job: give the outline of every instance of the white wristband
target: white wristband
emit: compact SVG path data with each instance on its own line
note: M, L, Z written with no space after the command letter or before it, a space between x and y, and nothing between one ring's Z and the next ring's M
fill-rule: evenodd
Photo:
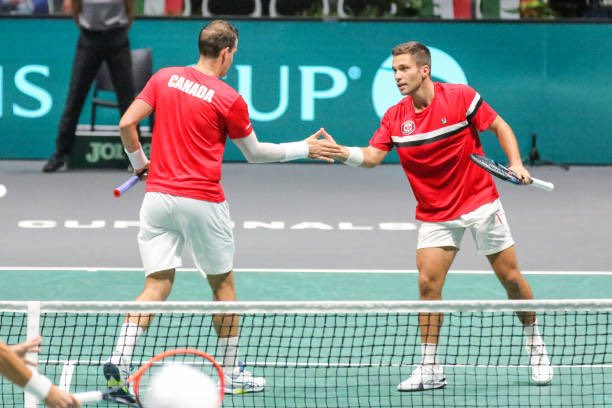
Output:
M36 370L32 370L32 375L30 379L24 388L24 391L36 397L39 401L44 401L48 395L52 386L51 381L46 377L37 372Z
M349 156L348 157L343 163L353 167L357 167L361 165L363 162L364 157L362 149L359 147L348 147L349 152Z
M298 142L284 143L279 144L284 148L285 152L285 157L280 161L282 162L294 160L299 159L303 159L308 157L309 150L307 142L303 141Z
M139 148L135 151L130 153L125 148L124 150L127 155L132 166L136 171L143 168L148 164L148 160L142 148L139 144Z

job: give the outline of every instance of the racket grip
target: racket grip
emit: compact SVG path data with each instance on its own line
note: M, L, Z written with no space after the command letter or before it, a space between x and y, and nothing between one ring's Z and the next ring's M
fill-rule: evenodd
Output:
M129 179L114 190L113 195L118 198L124 193L138 183L139 179L139 177L135 175L129 178Z
M104 400L104 396L102 392L100 391L92 391L88 392L84 392L78 393L73 394L76 399L82 403L94 402L98 402Z
M550 182L544 181L536 178L532 178L532 186L549 192L553 190L554 188L554 184Z

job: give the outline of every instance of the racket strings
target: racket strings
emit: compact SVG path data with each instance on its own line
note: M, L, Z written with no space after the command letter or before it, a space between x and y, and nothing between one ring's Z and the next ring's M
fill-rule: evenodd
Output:
M211 385L207 383L214 384L215 394L220 381L221 370L214 362L203 356L188 352L184 352L165 356L154 362L135 379L135 390L138 400L147 408L146 402L153 400L169 398L179 400L184 397L191 395L191 399L202 399L203 395L198 395L198 392L202 393L203 389ZM219 401L220 396L213 395Z
M476 155L472 155L472 160L481 167L488 171L492 174L497 176L505 180L519 185L521 181L515 173L507 167L500 164L490 159L483 156Z

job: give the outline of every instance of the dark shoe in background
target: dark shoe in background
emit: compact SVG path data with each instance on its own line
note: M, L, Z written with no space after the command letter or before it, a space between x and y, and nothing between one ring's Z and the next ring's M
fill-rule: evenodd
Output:
M54 172L66 166L67 168L68 160L67 156L58 154L56 153L50 158L41 171L48 173L49 172Z

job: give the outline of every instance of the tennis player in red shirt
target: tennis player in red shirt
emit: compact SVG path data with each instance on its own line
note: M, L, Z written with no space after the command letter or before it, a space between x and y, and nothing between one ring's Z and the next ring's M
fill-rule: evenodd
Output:
M249 162L279 162L307 158L321 159L333 162L330 156L341 153L340 147L317 132L303 141L277 144L259 142L250 122L247 104L241 96L221 79L229 70L238 47L238 32L234 26L224 20L216 20L207 24L200 32L198 42L200 56L196 66L164 68L155 73L120 120L121 139L136 174L147 175L146 192L140 212L139 248L146 275L145 288L136 301L164 301L172 289L176 268L182 266L181 255L185 244L189 244L196 267L208 279L215 301L236 301L233 272L234 242L228 206L220 180L223 154L227 138L237 145ZM265 378L255 377L238 362L239 318L234 315L214 315L213 324L218 336L218 350L225 373L226 393L237 394L262 391L265 385ZM137 339L150 325L151 315L128 315L121 329L115 350L103 369L109 387L121 386L128 373ZM156 116L149 162L139 142L137 124L153 112ZM129 400L131 396L124 386L121 393Z
M423 222L418 231L417 260L420 300L440 300L445 278L459 249L464 232L468 230L472 233L479 253L486 256L510 299L533 299L532 291L519 269L512 236L492 177L470 161L470 153L484 154L478 133L488 129L495 134L509 161L509 167L527 184L531 182L530 174L523 166L515 136L510 126L469 86L434 82L431 78L431 56L428 48L416 41L397 45L392 51L392 66L397 87L405 98L387 110L378 129L365 148L343 146L343 153L337 158L352 166L374 167L381 163L392 147L397 149L400 161L417 201L416 218ZM442 313L422 313L419 318L422 347L422 364L416 368L410 377L398 385L399 391L416 391L444 387L447 383L437 355L439 331L443 321ZM549 384L552 379L553 371L533 312L518 312L518 316L524 327L525 342L530 358L531 382L541 385Z

